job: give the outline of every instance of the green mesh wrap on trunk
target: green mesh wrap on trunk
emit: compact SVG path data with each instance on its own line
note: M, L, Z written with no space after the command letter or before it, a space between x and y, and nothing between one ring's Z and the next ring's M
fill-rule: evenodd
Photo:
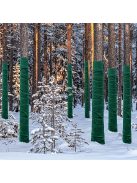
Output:
M123 142L126 143L131 143L131 94L130 79L130 66L128 65L124 65L123 68Z
M84 80L85 78L84 83L84 92L85 106L85 118L89 118L90 116L90 105L89 107L90 103L89 98L90 100L89 95L89 80L88 67L88 63L86 60L84 63L84 73L85 77Z
M29 141L29 96L28 79L28 59L24 57L22 59L21 57L20 68L20 131L19 138L20 142L24 142L28 143Z
M108 129L113 132L117 132L117 72L116 68L109 68L108 71L108 104L109 116Z
M68 64L68 118L73 118L73 101L72 86L72 65L70 64Z
M105 143L104 134L104 65L102 61L94 61L93 70L93 75L92 92L92 128L91 141L95 141L101 144L103 144Z
M8 119L8 64L7 63L3 63L2 66L2 118L7 119Z

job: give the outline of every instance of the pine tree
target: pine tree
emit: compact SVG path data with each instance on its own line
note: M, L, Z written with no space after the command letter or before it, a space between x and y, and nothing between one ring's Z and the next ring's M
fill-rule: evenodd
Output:
M94 25L95 43L95 50L93 72L93 82L92 87L93 85L92 92L92 131L91 140L103 144L105 143L104 134L104 65L102 61L103 59L103 52L102 43L103 39L102 35L103 31L103 25L99 23L98 25L98 23Z
M89 76L90 60L89 53L90 55L89 46L89 28L90 24L85 24L85 55L84 70L84 92L85 108L85 117L88 118L90 117L90 97L89 90L90 92L89 85Z
M44 29L44 76L46 80L47 83L48 81L48 43L47 32L46 28L47 30L47 26L45 24Z
M4 53L2 67L2 118L7 119L8 119L8 64L7 60L8 56L7 41L7 26L9 25L5 24L4 27L5 28L4 33L4 51L5 49Z
M136 74L135 81L135 85L136 89L135 92L136 106L136 111L137 109L137 30L136 33L136 55L135 68L135 74L136 72L135 76Z
M130 24L126 23L125 25L124 23L124 57L123 74L123 142L126 143L131 143L131 89L130 72Z
M77 123L72 123L72 127L69 134L67 135L66 139L68 143L70 148L74 149L75 152L77 152L80 147L81 147L85 144L88 144L82 136L83 132L84 133L79 127L78 129Z
M9 93L10 91L9 100L9 111L12 111L13 109L13 99L12 92L13 94L13 89L12 85L13 87L13 81L12 83L13 79L13 61L14 63L13 56L13 42L14 44L13 35L13 24L10 24L8 29L9 35L8 34L9 40L9 49L8 47L9 55L9 76L10 74L9 82Z
M118 61L119 59L118 65L119 63L118 68L118 116L122 116L122 26L123 28L122 24L119 23L119 31L118 36L119 34L119 41L118 39L119 43L118 41L119 45L119 58Z
M108 69L108 24L103 24L103 55L104 69L104 98L106 106L107 111L108 109L108 71L107 73Z
M40 23L39 25L38 23L34 25L34 45L33 58L34 56L33 61L33 73L32 88L32 96L35 92L36 94L37 89L38 81L40 81L40 74L41 76L40 69ZM33 102L32 100L31 111L33 111Z
M67 41L68 57L68 117L71 118L73 117L73 101L72 86L72 71L71 56L71 38L72 30L72 26L71 24L67 24Z
M21 46L22 50L20 64L20 129L19 138L20 142L24 142L28 143L29 141L29 97L28 74L28 46L27 48L28 35L27 24L23 23L22 25L21 23Z
M84 24L73 24L72 37L72 61L73 79L73 86L74 106L75 108L78 104L82 104L83 106L83 102L84 96L83 98L84 90L84 85L83 70L84 70L83 66L84 60L83 55L85 50L83 46L85 39L86 38L83 39L83 38L84 34ZM82 38L83 40L82 42Z
M67 108L66 96L63 91L63 86L58 85L55 78L53 77L51 77L48 84L46 84L46 79L43 77L41 82L38 82L38 91L32 96L36 99L33 100L34 104L34 112L33 117L34 121L37 121L43 124L43 123L47 125L47 127L49 126L54 130L54 134L51 136L59 136L57 137L65 140L65 139L67 131L66 130L68 124L65 122L70 122L66 114ZM57 148L56 147L55 139L54 141L53 139L53 145L52 150Z
M44 119L45 118L39 120L39 122L41 127L33 130L31 132L31 140L32 148L31 146L30 152L41 153L43 152L44 154L48 152L48 151L53 152L57 151L55 150L57 149L53 149L53 143L56 142L54 141L59 139L57 138L59 137L55 136L55 130L46 124Z
M117 72L116 65L115 48L115 24L111 24L111 22L108 26L109 34L109 38L108 55L109 62L108 75L108 102L109 116L108 129L113 132L117 132Z

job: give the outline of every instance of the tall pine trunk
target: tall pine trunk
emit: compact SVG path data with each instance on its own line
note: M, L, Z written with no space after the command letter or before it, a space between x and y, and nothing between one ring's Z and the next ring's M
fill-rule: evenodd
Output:
M7 58L8 60L7 55L8 55L7 40L7 24L5 24L4 27L5 28L4 33L4 50L3 55L4 53L3 57L2 70L2 118L7 119L8 119L8 62Z
M136 73L135 82L136 87L135 91L136 105L136 111L137 109L137 32L136 35L136 56L135 69Z
M71 55L71 42L72 28L72 24L67 24L67 41L68 57L68 117L71 118L73 117L73 100L72 87L73 83L72 82L72 70Z
M119 56L118 61L119 59L118 66L118 116L122 116L122 24L119 23L119 34L118 32L119 36L118 35L119 39L118 42L119 44Z
M103 39L103 26L101 23L97 23L94 25L95 43L95 50L93 72L93 82L92 87L93 85L92 92L92 127L91 140L94 141L99 142L97 143L103 144L105 143L104 132L104 73L103 54L103 43L102 45Z
M47 32L46 28L47 28L45 25L44 38L44 76L46 80L46 85L48 82L48 51L47 53L48 49L47 51L48 47L47 36Z
M21 24L21 52L20 69L20 125L19 138L20 142L24 142L28 143L29 141L29 93L28 76L28 47L27 49L28 41L28 28L26 23L22 23L24 24Z
M130 71L131 75L130 73L131 83L131 110L133 110L132 99L132 92L133 84L133 80L132 69L133 71L132 64L132 43L133 33L131 28L130 31Z
M85 54L84 69L84 92L85 108L85 117L88 118L90 117L90 97L89 90L90 92L89 85L89 70L90 66L89 61L90 63L89 56L90 52L89 51L89 28L90 24L85 24Z
M108 72L107 74L108 66L107 51L106 50L104 42L105 43L106 42L105 27L107 25L103 24L103 55L104 69L104 96L105 104L108 104ZM108 110L108 105L106 105L106 109Z
M33 59L33 73L32 88L32 95L36 93L37 92L37 88L38 82L40 79L40 55L39 51L40 53L39 43L40 39L39 41L40 37L40 26L37 22L37 24L34 24L34 44ZM34 107L33 104L33 99L35 98L32 98L31 109L32 112Z
M124 23L124 58L123 75L123 142L126 143L131 143L131 92L130 69L130 24L126 23L125 25Z
M10 49L10 54L9 69L9 76L10 74L9 81L9 91L11 95L9 97L9 111L13 111L13 95L12 97L13 91L13 60L14 62L13 57L13 48ZM10 42L11 44L11 46L16 46L12 43L15 43L13 41L13 37L12 37ZM13 25L11 25L11 30L13 35L14 34L13 31Z
M108 59L109 63L108 74L108 106L109 116L108 129L113 132L117 132L117 71L116 66L115 49L115 25L110 23L108 26L109 33L108 46Z

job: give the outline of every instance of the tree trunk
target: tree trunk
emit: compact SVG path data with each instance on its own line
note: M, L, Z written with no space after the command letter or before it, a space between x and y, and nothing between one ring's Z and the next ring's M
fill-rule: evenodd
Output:
M9 97L9 111L13 111L13 95L12 97L13 91L13 48L10 48L10 54L9 69L9 76L10 74L9 81L9 91L11 95ZM12 37L10 42L12 47L13 46L14 46L13 38ZM11 25L11 30L13 35L13 25Z
M46 31L45 29L44 36L44 76L46 80L46 85L48 82L48 59L47 46L48 48L47 39L47 29ZM44 28L46 29L46 27Z
M52 64L52 43L50 41L49 53L50 51L49 55L50 55L49 61L50 73L50 77L51 77L53 73Z
M130 71L131 75L130 73L131 83L131 110L133 110L132 99L132 93L133 81L132 68L133 70L132 65L132 41L133 33L131 29L130 31Z
M72 28L72 24L67 24L67 45L68 55L67 53L68 61L68 116L69 118L73 118L73 100L72 87L73 83L72 85L72 71L71 56L71 42Z
M96 23L94 26L95 42L94 49L95 47L94 58L93 75L93 79L92 98L92 129L91 140L94 141L99 142L97 143L103 144L105 143L104 134L104 73L103 54L103 25L100 23Z
M136 85L136 90L135 90L135 98L136 98L136 110L137 110L137 35L136 35L136 63L135 63L135 71L136 71L135 85ZM136 33L137 34L137 33Z
M109 37L108 37L109 42L108 47L108 58L109 62L108 75L108 104L109 116L108 129L113 132L117 132L117 71L116 66L115 49L115 24L113 24L109 23L108 27L109 33Z
M8 56L7 40L7 32L8 32L7 30L8 24L4 24L4 40L3 38L4 44L3 42L4 46L4 50L3 48L4 52L3 58L2 69L2 118L7 119L8 119L8 64L7 60L8 60L7 54Z
M124 23L124 58L123 75L123 142L126 143L131 143L131 83L130 78L131 80L130 73L130 24L126 23L125 25Z
M19 138L20 142L24 142L28 143L29 141L29 92L28 75L28 47L27 49L28 41L28 25L26 23L22 23L24 24L21 24L21 53L20 70L20 127Z
M104 48L103 52L104 56L103 54L104 69L104 98L106 106L107 111L108 109L108 76L107 72L108 68L108 59L106 58L107 56L107 52L105 47L102 48ZM106 40L105 29L105 25L104 23L103 30L103 47L105 42Z
M34 56L33 63L33 73L32 88L32 95L36 93L37 91L38 82L40 79L40 52L39 43L40 39L39 41L40 35L40 26L39 24L35 24L34 27L34 47L33 58ZM31 111L33 111L33 99L32 97Z
M118 116L121 116L122 118L122 24L119 23L119 41L118 39L119 47L119 55L118 70Z
M89 90L90 92L89 85L89 73L90 63L89 65L90 61L90 52L91 52L89 44L89 28L90 24L85 24L85 55L84 70L84 91L85 107L85 118L89 118L90 116L90 97Z

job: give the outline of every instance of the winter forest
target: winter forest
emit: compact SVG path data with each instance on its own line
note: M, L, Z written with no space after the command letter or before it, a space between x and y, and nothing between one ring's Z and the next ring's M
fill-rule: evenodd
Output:
M24 23L1 23L0 26L0 159L12 157L14 159L78 159L137 159L137 24L125 23Z

